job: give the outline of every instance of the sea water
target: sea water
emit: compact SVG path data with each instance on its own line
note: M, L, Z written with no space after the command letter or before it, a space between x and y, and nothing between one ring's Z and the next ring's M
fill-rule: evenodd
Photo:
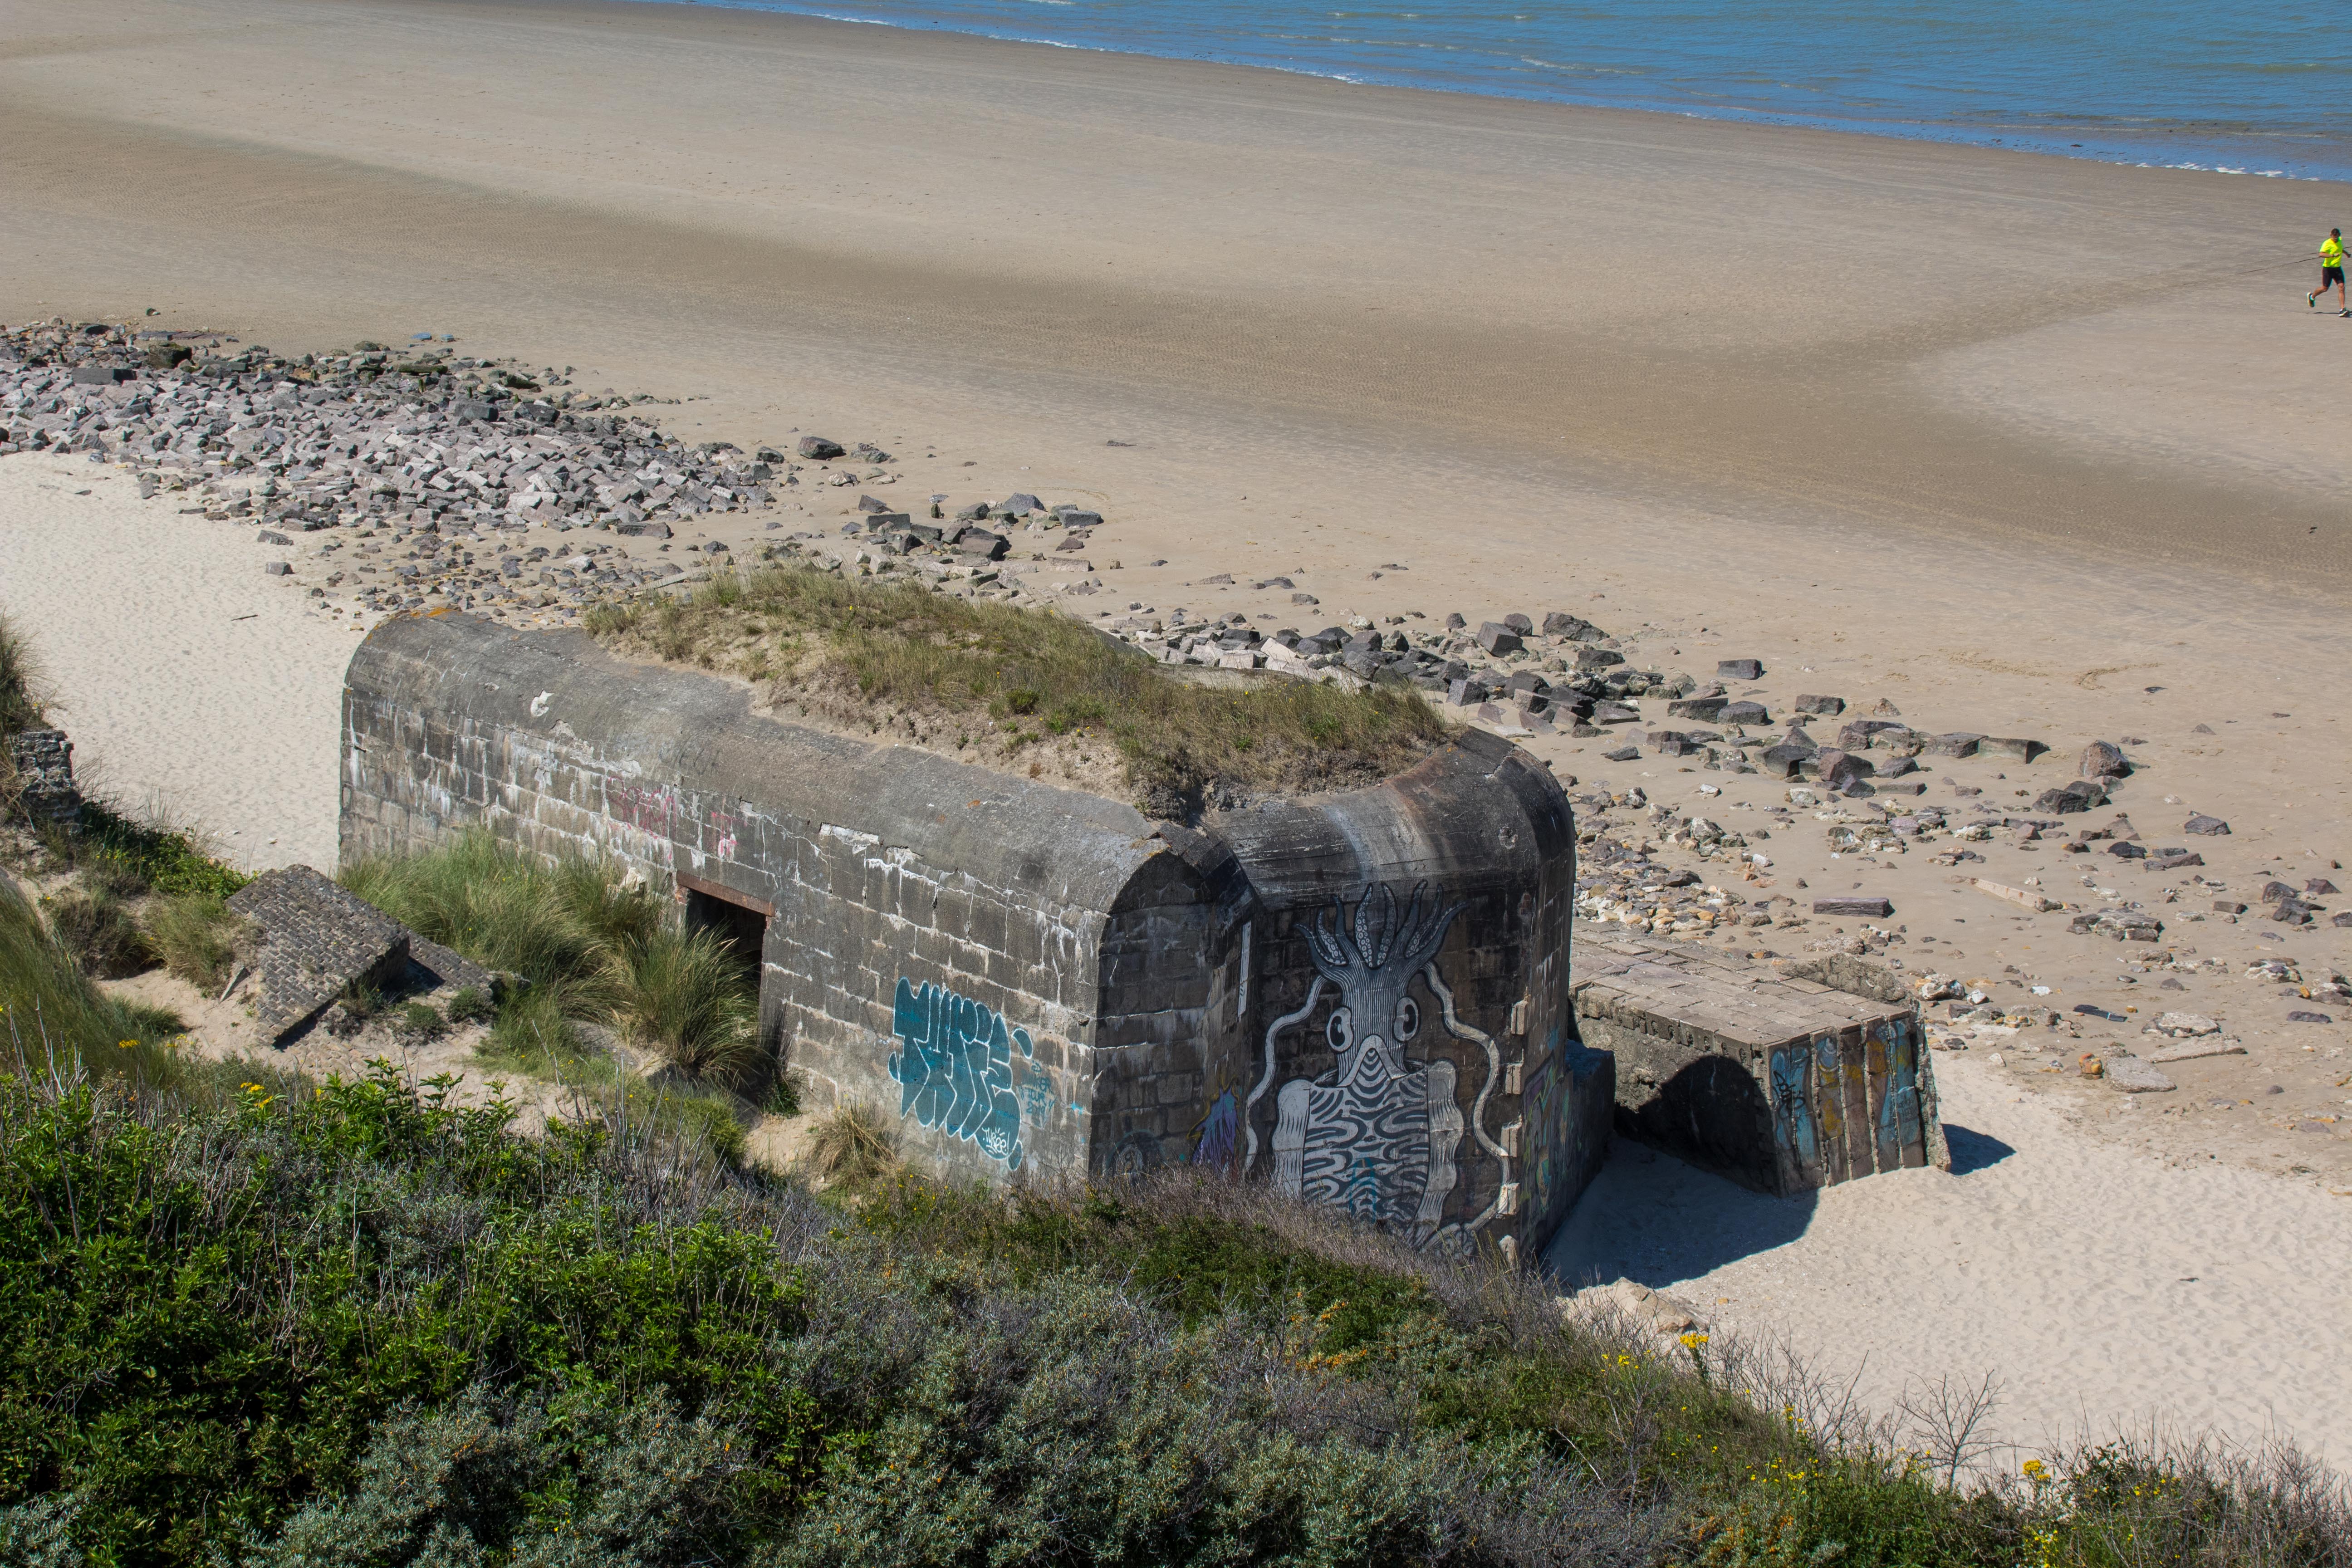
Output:
M1061 46L1258 66L1355 81L1963 142L2042 153L2280 177L2352 180L2352 5L2251 5L2240 0L1436 0L1370 7L1297 0L699 0L905 27L943 29Z

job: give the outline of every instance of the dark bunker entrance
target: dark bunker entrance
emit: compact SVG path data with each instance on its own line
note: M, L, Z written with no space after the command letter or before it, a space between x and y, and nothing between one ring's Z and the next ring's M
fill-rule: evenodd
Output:
M710 931L726 943L749 973L756 976L761 966L771 910L767 907L730 889L680 875L678 881L682 899L684 926L689 931Z

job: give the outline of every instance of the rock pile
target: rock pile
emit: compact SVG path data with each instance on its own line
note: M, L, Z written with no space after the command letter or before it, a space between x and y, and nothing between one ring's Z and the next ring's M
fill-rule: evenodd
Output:
M373 609L563 605L687 576L683 564L633 565L616 546L584 541L572 549L526 544L520 535L534 522L562 531L594 526L624 536L670 538L674 523L705 513L768 510L780 490L810 483L886 483L887 454L864 445L819 474L768 447L748 454L723 441L688 446L624 410L635 400L576 395L554 367L534 373L511 362L481 362L419 342L402 353L362 342L352 353L288 359L207 334L163 333L58 321L0 336L0 451L67 450L137 468L142 494L189 492L205 517L264 523L260 542L292 548L295 533L342 528L371 542L330 539L328 587L345 587ZM200 355L185 339L211 340Z
M1552 612L1539 625L1528 615L1514 614L1472 629L1459 614L1433 629L1412 625L1428 618L1419 612L1389 617L1382 627L1363 616L1307 633L1292 626L1261 633L1243 613L1197 621L1181 607L1150 622L1129 616L1107 628L1168 664L1266 671L1361 685L1382 678L1402 680L1454 704L1476 708L1488 721L1548 731L1574 725L1578 733L1601 733L1587 723L1626 722L1639 714L1622 708L1623 699L1658 692L1675 696L1692 689L1691 678L1628 669L1605 631L1565 612ZM1287 578L1252 584L1260 589L1289 586ZM1293 603L1314 604L1313 595L1294 593Z

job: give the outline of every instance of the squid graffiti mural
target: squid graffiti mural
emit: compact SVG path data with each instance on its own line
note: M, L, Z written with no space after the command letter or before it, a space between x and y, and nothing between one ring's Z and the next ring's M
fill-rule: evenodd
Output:
M1377 883L1360 894L1351 915L1339 900L1311 920L1305 931L1317 976L1302 1006L1271 1023L1265 1037L1264 1072L1244 1108L1247 1169L1255 1169L1260 1151L1252 1112L1274 1082L1277 1037L1313 1015L1328 984L1340 994L1325 1025L1337 1064L1319 1078L1290 1079L1276 1093L1277 1121L1271 1140L1272 1180L1280 1192L1334 1206L1410 1237L1415 1246L1462 1250L1508 1199L1502 1195L1467 1224L1444 1225L1443 1215L1458 1179L1457 1152L1465 1130L1454 1063L1442 1056L1413 1060L1407 1050L1423 1028L1422 1003L1411 993L1417 979L1438 1004L1446 1034L1482 1045L1487 1061L1466 1126L1479 1145L1502 1163L1503 1194L1513 1194L1508 1153L1485 1131L1484 1112L1501 1069L1496 1041L1460 1020L1433 958L1463 904L1448 907L1417 883L1401 911L1391 888Z

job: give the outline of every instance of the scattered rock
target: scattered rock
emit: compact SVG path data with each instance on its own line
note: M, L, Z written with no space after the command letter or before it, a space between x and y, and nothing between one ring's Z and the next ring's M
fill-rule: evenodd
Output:
M1818 915L1855 918L1883 919L1893 915L1893 906L1890 900L1882 897L1832 897L1813 900L1812 912Z
M2079 764L2080 776L2086 779L2122 778L2130 773L2129 765L2120 748L2105 741L2094 741L2084 747Z
M817 436L803 436L798 442L795 449L800 457L817 461L827 461L845 455L845 448L837 442Z
M1518 632L1506 624L1489 621L1481 625L1475 637L1476 644L1491 657L1502 657L1520 651L1523 646L1522 637Z
M2190 816L2183 825L2182 831L2192 835L2211 837L2231 835L2230 826L2226 821L2209 816L2199 814Z
M1761 678L1765 670L1760 661L1753 658L1734 658L1718 661L1716 673L1717 679L1754 682Z
M2169 1092L2177 1089L2175 1083L2148 1062L2128 1053L2116 1051L2104 1058L2105 1077L2111 1086L2123 1092L2135 1094Z
M2076 914L2069 924L2074 933L2101 935L2113 940L2153 942L2160 939L2162 925L2156 916L2138 910L2106 910Z

